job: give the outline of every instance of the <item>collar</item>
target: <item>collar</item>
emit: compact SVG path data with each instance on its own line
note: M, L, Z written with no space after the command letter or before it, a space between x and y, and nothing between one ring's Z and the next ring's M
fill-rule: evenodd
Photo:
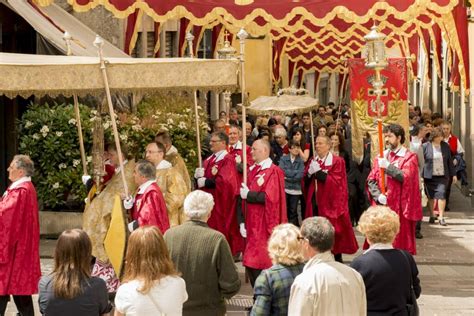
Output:
M115 173L119 173L121 171L121 167L120 166L116 168L115 169ZM123 163L124 166L127 164L128 160L124 160Z
M228 150L223 149L225 150L222 150L214 154L214 155L216 158L214 162L215 163L216 163L220 161L228 154L227 151Z
M177 148L176 147L172 145L168 151L167 150L166 155L177 154L178 154Z
M334 257L330 251L327 251L323 253L319 253L312 257L306 264L303 269L304 272L306 270L317 264L325 262L335 262Z
M157 170L168 169L172 167L172 164L169 162L165 160L162 160L156 167Z
M268 158L259 163L257 164L261 166L261 169L259 170L262 170L270 168L273 162L272 162L271 158ZM257 165L256 163L254 166Z
M407 151L406 147L404 147L403 145L399 147L394 151L396 156L399 157L404 157ZM388 149L384 151L384 156L387 157L391 151L392 150Z
M148 180L148 181L139 186L137 194L143 194L149 186L153 184L157 180Z
M239 141L232 146L234 150L241 150L242 148L242 143L243 142Z
M414 143L420 143L422 142L421 138L420 138L417 136L412 136L411 142Z
M374 243L376 244L372 244L364 253L364 254L372 250L381 250L394 249L392 245L393 244L383 243Z
M11 184L3 194L2 197L6 197L8 193L8 191L13 189L19 186L20 186L20 184L27 182L31 182L31 177L22 177Z
M325 166L332 166L333 162L333 158L334 156L331 152L327 152L329 153L323 158L322 159L317 156L315 158L316 160L319 159L323 161Z

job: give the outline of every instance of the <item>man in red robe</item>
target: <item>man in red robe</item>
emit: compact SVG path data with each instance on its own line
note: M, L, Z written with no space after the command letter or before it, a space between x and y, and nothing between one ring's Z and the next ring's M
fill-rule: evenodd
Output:
M235 255L243 250L243 240L239 233L236 214L236 204L239 191L238 175L237 170L236 163L233 156L227 153L227 149L229 142L228 136L223 132L215 132L211 134L210 143L210 148L213 154L204 161L203 168L197 168L195 171L195 177L198 188L213 195L215 204L208 222L208 226L224 234L231 248L232 254Z
M238 184L242 183L243 175L243 149L241 139L242 133L241 126L231 125L229 131L229 148L228 152L233 156L237 166L238 173L239 179ZM254 164L253 159L251 153L251 147L246 144L246 149L247 165L250 166Z
M287 223L286 200L286 195L284 189L284 172L271 161L270 154L270 145L268 141L260 139L254 142L252 146L252 156L255 163L249 168L248 179L248 184L242 183L240 191L241 198L245 200L243 208L243 220L240 224L241 235L247 239L243 259L243 264L245 267L251 283L254 287L255 280L263 269L269 268L272 264L267 251L267 243L274 227L282 223Z
M393 247L408 251L415 256L416 252L415 229L417 221L422 219L422 214L421 197L419 187L419 183L418 162L417 155L409 151L401 145L405 142L405 131L399 124L391 124L384 129L385 136L385 140L390 148L384 152L384 157L375 159L373 168L368 177L367 182L370 202L374 205L379 204L388 206L399 215L400 221L400 230L393 243ZM380 189L381 185L380 168L384 168L386 177L385 183L386 187L386 193L382 194Z
M336 261L342 262L342 254L352 254L356 252L358 247L350 218L348 203L348 196L347 179L344 158L331 154L331 139L327 136L318 136L316 140L316 155L307 166L305 174L309 180L307 192L306 215L305 217L320 216L327 218L335 228L335 239L332 251ZM313 198L314 194L317 206L317 214L313 214Z
M6 308L11 294L21 315L34 315L34 309L31 295L38 292L38 282L41 277L39 251L39 227L37 197L36 191L30 177L34 174L34 165L31 159L25 155L15 155L8 169L9 178L12 183L0 199L0 315L5 315Z
M150 225L157 226L163 234L170 226L169 219L164 198L156 182L156 167L150 162L145 160L141 160L136 163L134 174L134 180L138 187L137 193L135 197L124 200L124 207L127 209L131 209L131 216L132 220L128 225L130 232L141 226Z

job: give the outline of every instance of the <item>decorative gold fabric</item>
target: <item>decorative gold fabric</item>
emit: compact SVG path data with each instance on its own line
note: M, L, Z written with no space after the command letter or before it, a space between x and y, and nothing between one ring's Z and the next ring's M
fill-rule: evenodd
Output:
M189 192L189 189L179 170L175 166L167 169L161 169L156 172L157 183L164 197L168 212L171 227L172 226L180 225L184 221L183 208L184 199Z
M180 173L186 184L189 191L191 190L191 180L185 163L183 159L179 154L180 153L170 153L172 154L168 154L165 156L165 160L166 160L172 164Z
M108 258L104 246L104 241L110 226L111 220L111 214L113 209L115 196L125 192L124 191L120 172L114 175L103 190L91 201L86 204L83 216L83 229L90 237L92 244L92 255L102 262L108 262ZM124 167L125 177L130 193L133 193L137 187L134 181L133 174L135 163L133 160L129 160L127 164Z
M104 247L107 255L114 269L116 275L120 277L124 259L127 237L126 221L123 210L122 201L119 195L117 194L114 199L113 204L113 209L111 213L111 220L110 225L108 231L104 240Z
M214 90L219 92L228 89L232 91L238 86L238 60L174 58L136 58L107 58L107 64L106 68L111 92L152 94L165 90L193 90L197 89ZM90 57L53 56L0 53L0 94L12 98L18 95L26 98L33 95L38 97L48 95L53 97L60 94L71 97L74 92L77 96L96 95L103 95L105 88L98 58Z

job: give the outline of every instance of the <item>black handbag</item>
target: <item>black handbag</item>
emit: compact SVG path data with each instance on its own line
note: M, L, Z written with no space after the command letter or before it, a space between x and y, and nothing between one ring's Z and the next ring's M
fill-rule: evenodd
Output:
M407 257L406 253L402 250L401 252L405 258L410 269L410 295L409 299L406 304L406 308L409 316L419 316L420 314L416 296L415 292L413 288L413 275L411 272L411 265L409 260Z

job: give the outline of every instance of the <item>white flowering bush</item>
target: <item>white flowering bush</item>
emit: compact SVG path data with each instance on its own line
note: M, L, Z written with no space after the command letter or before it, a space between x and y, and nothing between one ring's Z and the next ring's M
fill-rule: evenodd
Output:
M20 139L19 146L20 153L29 155L35 163L35 174L33 178L38 194L41 208L50 210L83 209L83 201L86 196L85 188L81 181L83 170L81 160L77 130L77 123L72 105L63 104L59 105L30 105L18 123ZM173 94L168 96L159 96L143 100L138 106L138 112L134 114L128 113L116 113L117 123L121 141L128 145L130 154L136 158L144 158L145 146L154 140L154 136L161 130L167 130L173 139L173 143L183 157L189 169L193 170L197 165L196 132L193 107L194 103L191 96ZM92 127L93 123L97 118L97 111L81 104L80 109L87 162L91 171ZM105 115L102 121L106 142L113 142L112 125L109 116ZM201 134L204 138L204 131L208 129L206 112L200 107Z
M166 130L170 133L174 145L182 156L190 171L197 167L198 160L197 156L196 129L194 114L194 101L191 95L174 93L169 95L162 95L144 99L138 106L138 111L136 114L124 113L118 115L121 123L121 134L127 138L123 139L128 145L131 153L135 154L135 158L143 158L146 145L154 140L154 136L161 130ZM203 139L205 135L204 131L208 129L207 120L207 112L200 106L198 106L200 119L201 139Z
M43 209L55 210L69 208L82 208L82 202L86 195L85 188L81 181L81 175L83 174L75 116L73 106L64 104L51 106L45 105L30 105L19 123L19 133L20 137L19 146L20 153L29 155L35 163L35 174L33 178L38 194L40 205ZM90 151L92 144L89 119L91 114L89 107L80 105L81 119L86 152Z

